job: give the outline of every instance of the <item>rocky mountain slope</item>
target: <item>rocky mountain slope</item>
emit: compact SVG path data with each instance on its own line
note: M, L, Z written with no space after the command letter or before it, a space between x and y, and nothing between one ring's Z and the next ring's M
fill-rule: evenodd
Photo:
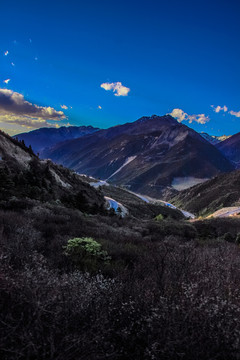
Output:
M180 211L166 207L164 204L153 204L147 203L137 196L123 189L109 185L105 186L98 186L97 180L80 175L68 169L58 165L54 164L49 160L41 160L33 153L32 149L27 147L24 143L12 138L0 131L0 208L13 209L21 207L24 209L26 207L37 206L38 203L57 204L64 207L68 207L80 210L85 213L99 213L106 216L117 214L121 217L128 215L145 219L152 219L160 214L164 217L176 219L180 219L184 217Z
M58 202L68 206L92 213L99 212L104 212L105 201L103 195L98 191L85 182L82 181L78 175L67 169L57 165L48 160L39 160L32 150L26 147L23 143L16 140L4 133L0 131L0 198L1 206L20 206L22 198L24 204L27 206L26 199L44 202ZM13 201L15 203L10 205Z
M240 206L240 170L237 170L226 174L222 174L202 184L195 186L180 193L175 197L171 201L176 205L182 207L187 210L200 215L208 215L222 208L236 206Z
M58 143L66 140L78 138L95 132L100 129L89 126L72 126L66 127L64 126L59 128L43 128L31 131L27 133L22 133L15 136L19 140L23 140L27 146L31 145L33 149L36 153L40 153L44 148L51 147Z
M150 117L143 117L132 123L117 126L88 135L82 138L68 141L57 145L43 152L42 156L51 159L55 162L71 168L80 173L84 173L102 179L106 179L110 182L123 185L136 192L150 195L154 197L164 196L167 189L173 190L176 185L178 190L190 186L210 178L221 172L231 171L234 167L217 149L196 132L188 127L179 123L169 115L161 117L154 115Z
M230 160L231 160L234 165L236 168L240 168L240 132L234 135L222 142L218 144L217 143L217 148Z

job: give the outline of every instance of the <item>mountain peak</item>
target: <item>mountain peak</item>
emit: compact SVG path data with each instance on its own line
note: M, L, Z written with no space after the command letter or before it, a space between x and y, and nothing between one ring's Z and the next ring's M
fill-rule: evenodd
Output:
M172 188L176 181L182 185L203 181L221 172L233 170L233 166L216 148L205 140L194 130L180 123L170 115L161 116L153 115L143 117L134 122L121 125L97 132L87 136L60 144L53 148L47 149L42 155L66 166L72 168L76 171L102 179L107 179L111 182L118 185L125 185L133 191L153 196L162 196L164 190L168 187Z
M170 115L168 114L161 116L153 114L154 115L148 116L144 116L137 120L138 123L148 121L155 121L153 120L157 121L166 122L177 123L177 120Z

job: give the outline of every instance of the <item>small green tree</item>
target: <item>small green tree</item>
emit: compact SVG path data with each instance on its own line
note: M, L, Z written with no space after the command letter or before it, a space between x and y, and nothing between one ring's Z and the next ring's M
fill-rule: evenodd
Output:
M164 216L161 214L160 214L156 216L155 219L156 221L160 221L164 219Z
M105 250L102 250L102 245L90 237L84 237L78 238L69 239L67 244L64 248L65 250L65 254L70 257L73 262L79 267L85 270L96 270L98 264L103 263L107 263L111 258Z

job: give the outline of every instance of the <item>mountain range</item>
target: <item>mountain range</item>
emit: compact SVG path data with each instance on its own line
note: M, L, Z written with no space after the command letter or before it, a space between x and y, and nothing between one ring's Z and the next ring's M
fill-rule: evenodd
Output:
M117 185L123 185L136 192L156 197L164 196L170 192L180 190L206 180L222 172L227 172L235 169L230 161L214 146L207 141L199 134L192 129L180 123L170 115L160 116L154 115L150 117L143 117L134 122L116 126L95 132L80 138L59 143L48 149L44 149L41 154L42 157L51 159L57 163L73 169L77 172L100 178Z
M32 149L37 153L41 153L41 151L45 148L51 147L58 143L66 140L73 139L87 135L99 130L100 129L89 126L70 126L68 127L64 126L59 128L42 128L25 133L18 134L18 135L14 137L24 141L27 146L31 145Z
M128 215L133 215L134 217L147 219L152 218L160 214L165 218L180 219L184 218L183 213L175 208L166 207L163 202L151 203L133 193L106 183L100 187L97 180L89 177L77 174L73 171L53 163L49 160L41 160L33 152L31 146L29 149L21 140L21 142L0 131L0 208L9 209L30 208L34 206L50 204L74 209L86 213L94 214L97 213L106 216L112 216L116 213L121 217Z
M201 132L200 135L203 137L209 142L214 145L215 145L222 142L223 141L229 138L231 136L224 135L220 136L210 135L209 134L205 132Z

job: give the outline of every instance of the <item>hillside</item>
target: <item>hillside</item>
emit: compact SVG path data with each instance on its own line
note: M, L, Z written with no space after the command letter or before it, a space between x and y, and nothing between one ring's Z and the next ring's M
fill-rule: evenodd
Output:
M119 185L124 185L133 191L157 197L163 197L166 190L170 188L174 191L185 188L206 180L222 172L230 171L234 168L229 161L212 145L196 132L188 127L179 123L169 115L161 117L154 115L150 117L144 117L132 123L117 126L91 134L79 139L67 141L43 152L42 156L51 159L55 162L71 168L80 173L84 173Z
M83 210L82 201L73 204L78 189L87 196L85 204L89 206L88 198L102 204L102 194L86 182L98 182L75 174L48 161L41 161L22 145L0 133L0 144L4 144L1 149L8 148L9 158L2 149L0 180L0 237L1 251L0 274L0 357L5 360L38 360L61 359L71 360L132 359L149 360L162 358L193 360L198 353L198 360L213 359L226 360L229 353L238 354L240 348L238 342L240 327L239 291L240 261L239 243L240 219L213 219L191 223L178 217L173 218L169 212L155 218L145 218L136 213L132 216L121 217L109 212L102 212L100 206ZM134 203L144 212L147 206L139 197L124 190L104 184L103 193L122 201L129 207L130 213ZM20 165L15 154L25 155L24 162ZM231 360L239 359L236 354Z
M122 210L118 215L122 216L126 215L149 219L161 214L165 217L180 219L184 217L180 211L174 209L168 208L162 204L149 204L144 201L135 195L128 192L123 189L110 186L100 188L95 186L92 179L79 175L73 171L58 165L54 164L49 160L41 160L22 142L20 142L1 132L0 137L0 206L5 208L24 207L33 206L32 201L37 201L43 203L58 203L64 206L78 209L86 213L97 213L114 215L114 213Z
M23 143L16 140L4 133L0 131L0 196L1 206L29 206L25 199L46 202L54 202L58 201L68 206L72 206L82 211L95 212L104 212L105 201L102 195L97 190L81 180L78 175L65 168L55 165L51 161L39 160L32 150L26 147Z
M218 144L217 143L217 148L230 160L231 160L234 165L236 168L240 168L240 132L234 135L222 142Z
M11 360L85 359L93 360L158 359L160 354L163 359L194 359L197 352L199 360L218 358L222 360L228 359L228 353L239 353L238 339L240 328L239 293L240 260L239 245L240 222L239 218L231 219L213 219L191 223L183 219L179 211L156 204L149 204L140 196L115 186L73 172L48 160L41 160L26 146L0 132L0 242L1 246L0 279L0 355L2 359ZM123 204L128 210L128 216L121 217L113 211L106 211L106 196L115 199Z
M165 218L170 218L178 220L185 218L183 214L180 210L172 208L168 206L163 202L155 199L147 199L139 195L129 191L121 187L116 186L108 183L104 181L99 181L91 177L84 175L79 175L82 180L85 181L95 188L101 189L102 194L107 198L113 199L121 204L128 210L129 214L139 219L152 219L161 214Z
M58 143L66 140L78 138L95 132L100 129L89 126L72 126L66 127L64 126L59 128L42 128L25 133L22 133L15 136L19 141L23 140L27 146L31 145L33 149L36 153L41 153L44 148L51 147Z
M240 206L240 170L236 170L227 174L222 174L202 184L198 185L186 190L181 192L175 197L171 200L176 206L180 206L193 213L206 216L213 213L218 210L222 208L236 206Z

